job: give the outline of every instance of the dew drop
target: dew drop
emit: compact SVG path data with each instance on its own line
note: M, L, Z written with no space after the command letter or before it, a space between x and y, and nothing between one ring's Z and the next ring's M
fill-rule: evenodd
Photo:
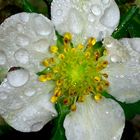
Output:
M88 19L88 21L93 22L95 21L95 16L93 14L89 14Z
M57 16L62 16L63 11L60 9L59 8L56 12Z
M28 45L29 43L29 39L26 35L22 34L21 34L17 36L16 40L15 40L17 45L22 46L23 46L23 47Z
M91 12L95 15L97 16L101 15L101 8L97 5L92 5L91 8Z
M34 89L28 89L24 91L24 94L29 97L33 96L36 92Z
M114 63L121 62L121 58L119 56L115 55L114 55L110 57L110 60Z
M5 64L7 60L5 52L0 50L0 65L4 65Z
M20 15L21 22L22 21L25 23L29 21L29 14L23 14L25 13L21 14Z
M103 4L109 4L110 0L101 0Z
M7 77L8 82L11 86L15 87L19 87L25 85L29 79L29 74L28 70L24 69L19 69L14 71L8 72Z
M0 99L3 100L7 99L7 97L8 97L6 92L0 92Z
M16 60L21 63L24 64L28 63L29 61L29 54L27 50L26 49L22 49L22 48L18 50L17 50L14 55Z
M34 24L34 30L35 30L37 34L44 36L47 36L51 34L52 32L52 28L49 22L44 18L40 16L39 16L37 17L36 17L33 24Z

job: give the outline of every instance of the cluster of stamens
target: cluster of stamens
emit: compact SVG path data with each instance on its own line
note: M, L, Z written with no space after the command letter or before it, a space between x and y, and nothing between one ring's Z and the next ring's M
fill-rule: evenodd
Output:
M82 44L78 44L77 46L73 46L72 41L72 35L69 33L65 33L63 37L63 45L61 46L55 46L57 45L50 46L50 51L53 55L55 57L44 59L42 63L46 68L41 72L40 73L39 80L40 82L44 82L52 80L54 81L56 86L55 87L53 94L50 100L53 103L61 102L66 105L70 106L71 110L74 111L76 110L76 102L83 102L85 101L87 96L91 95L96 102L100 101L102 98L102 92L108 88L109 84L107 80L108 76L106 73L102 73L102 70L107 67L108 63L108 61L104 60L105 53L104 55L105 49L104 51L100 51L99 49L94 48L94 47L96 43L96 39L92 37L88 39L88 40L85 46Z

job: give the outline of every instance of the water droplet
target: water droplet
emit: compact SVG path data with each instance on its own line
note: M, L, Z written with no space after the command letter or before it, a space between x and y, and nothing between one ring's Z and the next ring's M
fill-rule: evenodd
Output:
M52 29L53 29L50 24L49 21L48 21L44 18L40 16L37 16L34 20L33 22L34 26L34 30L35 30L37 34L44 36L47 36L51 34L52 33Z
M28 63L29 61L29 54L27 50L26 49L22 49L22 48L18 50L17 50L14 55L16 60L21 63L24 64Z
M31 130L34 131L40 130L42 128L43 124L43 122L38 122L34 123L31 127Z
M110 60L114 63L121 62L121 58L120 57L116 55L112 55L110 58Z
M6 92L0 92L0 99L3 100L7 99L7 97L8 97Z
M95 16L93 14L89 14L88 19L88 21L93 22L95 21Z
M28 89L24 91L24 94L29 97L33 96L36 92L34 89Z
M17 30L20 32L24 32L24 29L22 25L21 24L17 24Z
M109 4L110 2L110 0L101 0L103 4Z
M8 72L7 77L7 79L10 85L14 87L19 87L25 85L29 79L29 74L28 70L24 69L19 69L14 71Z
M5 52L0 50L0 65L4 65L7 61L6 55Z
M63 11L61 10L63 9L58 9L56 12L57 16L62 16Z
M29 20L29 14L25 13L21 14L19 16L21 20L21 21L26 22L30 21Z
M29 39L26 35L22 34L21 34L17 36L16 40L15 40L17 45L22 46L23 46L23 47L28 45L29 43Z
M10 104L9 109L15 110L20 109L23 107L23 102L20 101L16 99L17 100L12 100L14 101Z
M124 78L124 75L120 75L120 78Z
M92 5L91 8L91 12L95 15L97 16L101 15L101 8L97 5Z

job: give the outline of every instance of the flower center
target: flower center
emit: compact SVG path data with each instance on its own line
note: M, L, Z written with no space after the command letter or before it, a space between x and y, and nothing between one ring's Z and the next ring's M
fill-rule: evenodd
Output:
M92 37L88 39L87 43L85 46L81 44L74 46L73 45L71 41L73 36L69 33L65 33L63 37L63 45L61 46L56 46L54 45L50 47L50 52L55 56L53 57L44 59L42 63L46 68L41 72L37 73L41 76L39 76L39 81L44 82L51 80L55 81L56 86L54 90L54 92L51 98L51 102L53 103L62 102L67 105L71 106L71 110L75 111L76 109L76 102L84 102L87 96L91 94L92 95L94 100L98 102L102 97L102 92L109 86L109 82L106 80L109 76L105 73L102 73L102 70L107 67L108 63L108 61L104 60L105 54L105 50L102 46L102 48L97 48L96 45L96 39Z

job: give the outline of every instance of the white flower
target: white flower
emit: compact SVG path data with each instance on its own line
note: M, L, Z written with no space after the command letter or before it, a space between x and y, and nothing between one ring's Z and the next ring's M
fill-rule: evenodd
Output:
M46 84L38 82L36 73L43 68L40 62L45 58L53 55L49 53L49 46L55 43L56 39L55 33L55 29L62 34L69 32L74 35L73 40L74 44L85 43L87 38L93 36L100 40L104 38L104 45L109 51L108 59L109 65L104 71L109 74L110 87L109 92L120 101L127 102L137 102L140 98L139 90L140 72L140 58L139 56L140 50L138 46L140 43L140 38L124 39L118 41L106 36L110 36L116 27L119 21L120 16L118 7L113 0L54 0L51 7L52 21L41 15L33 13L22 13L9 17L0 27L0 67L7 76L1 84L0 87L0 113L7 123L19 131L28 132L40 130L43 126L57 115L54 105L49 101L55 85L49 81ZM106 140L119 140L123 131L125 122L123 110L121 108L116 102L110 99L103 98L100 102L96 102L89 96L84 103L77 103L77 111L67 115L64 121L64 125L66 136L68 140L94 140L92 139L99 140L103 139ZM7 72L11 68L17 69L16 70Z

